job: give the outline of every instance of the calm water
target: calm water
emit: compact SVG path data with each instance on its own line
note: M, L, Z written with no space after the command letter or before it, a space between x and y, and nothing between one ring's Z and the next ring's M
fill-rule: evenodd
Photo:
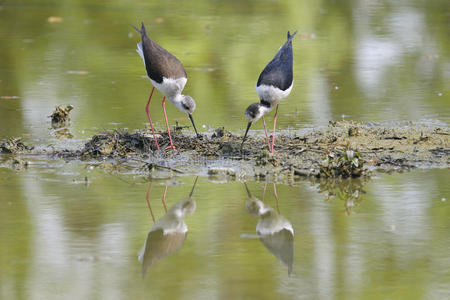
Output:
M191 200L186 199L196 178L188 177L149 182L133 175L118 177L84 167L75 161L67 164L56 161L44 166L35 160L28 171L16 173L7 169L0 169L0 296L5 299L44 298L93 299L97 298L128 299L160 298L175 299L287 298L316 299L342 298L349 299L444 299L450 292L449 259L450 239L448 170L431 170L379 176L367 183L356 181L344 183L342 190L328 182L328 188L305 181L294 187L279 185L267 184L263 202L264 183L249 182L248 187L255 199L248 198L244 184L238 182L216 183L200 176ZM137 257L145 243L150 230L147 253L143 257L144 267ZM264 216L256 216L257 206L266 212ZM167 215L162 200L166 189L165 203ZM173 206L179 206L178 213L174 213Z
M20 98L0 98L0 136L20 135L48 139L48 116L57 104L74 104L72 133L76 137L85 137L101 129L124 127L132 129L141 128L147 123L144 109L151 87L141 60L134 49L139 38L130 25L145 21L150 35L180 59L185 65L189 79L184 91L198 101L194 116L202 129L221 126L236 131L244 129L246 121L242 113L248 105L258 101L255 86L259 74L285 40L287 30L300 30L293 43L294 59L294 87L290 96L280 105L280 128L300 128L320 125L342 118L371 121L433 119L450 122L450 33L448 23L448 0L421 1L253 1L197 1L185 4L174 1L89 1L19 1L5 0L0 5L0 96ZM157 92L151 107L153 119L161 130L164 126L160 96ZM168 113L171 124L177 120L184 125L190 125L189 119L169 104ZM263 128L260 121L254 128Z
M292 298L307 299L442 299L450 295L450 220L448 170L418 170L404 174L378 175L369 182L300 182L295 187L250 181L247 188L255 198L249 199L244 184L239 182L220 183L199 177L192 199L187 198L196 178L188 176L150 182L140 174L117 175L92 168L86 164L29 156L30 168L18 171L0 167L0 298L137 299L157 298L174 299ZM57 143L47 117L57 104L73 104L71 132L75 139L61 142L70 147L79 147L80 141L101 130L122 127L131 129L142 128L147 124L144 108L151 86L135 47L139 38L130 25L145 21L151 36L179 58L185 65L189 80L184 90L198 101L194 116L201 131L220 126L238 132L247 124L242 113L248 105L258 100L254 87L259 74L284 41L287 30L300 30L294 42L294 89L280 107L279 126L284 129L312 127L343 118L363 121L430 120L446 125L450 120L450 44L448 1L185 1L31 1L4 0L0 5L0 137L21 136L30 143L46 145ZM151 107L152 118L161 130L164 126L160 95L156 93ZM167 108L171 124L191 125L186 117L169 104Z

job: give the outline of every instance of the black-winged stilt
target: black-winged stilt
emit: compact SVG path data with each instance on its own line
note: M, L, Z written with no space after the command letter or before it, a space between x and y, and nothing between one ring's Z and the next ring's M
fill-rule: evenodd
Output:
M275 56L263 70L260 75L256 86L256 90L260 100L260 103L251 104L245 111L245 116L249 122L241 145L242 148L250 128L253 123L262 118L268 146L270 152L273 153L278 107L281 100L289 95L293 86L293 63L292 40L297 31L292 34L292 36L288 30L287 36L287 40L284 45L280 48ZM265 121L264 115L272 111L275 106L276 108L275 114L273 120L274 124L273 128L272 143L270 144Z
M144 277L146 272L149 267L155 264L162 259L177 252L182 246L186 238L188 230L187 226L184 220L185 217L194 213L196 209L196 203L193 197L194 190L198 179L196 176L193 186L189 195L176 203L167 211L165 204L165 196L168 189L165 189L163 198L164 200L163 204L166 211L165 215L156 221L155 220L150 205L149 196L151 188L151 183L146 196L146 200L154 223L147 235L145 243L138 256L139 261L142 263L142 276Z
M159 146L156 138L149 111L149 106L155 86L163 95L162 105L164 113L165 121L169 136L170 144L166 149L170 148L176 150L171 138L165 107L165 102L166 98L180 110L188 115L192 123L198 137L198 133L192 115L196 105L192 97L181 94L187 81L187 74L181 62L174 56L154 41L146 34L146 30L142 21L140 31L137 27L133 26L141 35L142 41L137 44L137 51L143 60L146 68L147 74L153 86L147 103L145 108L152 131L157 150L159 150Z
M271 207L252 195L245 182L244 183L248 196L248 200L246 203L246 210L252 215L258 216L259 220L256 229L258 235L260 240L267 249L278 258L278 260L288 268L288 274L290 275L292 271L294 255L294 230L291 223L276 210ZM274 186L274 194L278 202L275 183Z

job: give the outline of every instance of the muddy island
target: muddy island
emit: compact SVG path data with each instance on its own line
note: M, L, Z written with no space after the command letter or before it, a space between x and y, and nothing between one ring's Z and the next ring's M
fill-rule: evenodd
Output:
M315 178L334 178L367 177L374 171L387 172L407 170L415 168L446 168L450 166L449 128L440 124L405 122L390 124L383 123L341 121L329 123L326 127L284 131L280 131L275 140L275 154L268 153L264 133L254 131L247 139L241 152L242 136L220 128L202 134L200 139L191 134L184 133L184 129L179 127L174 128L173 139L178 151L156 151L152 135L149 130L139 130L132 132L124 130L115 130L99 133L79 145L79 149L64 149L47 146L26 145L18 138L12 138L2 141L0 146L2 166L17 168L27 166L27 155L45 155L66 160L90 161L97 166L101 166L107 161L109 166L113 165L119 172L133 170L146 173L151 177L167 176L167 173L193 175L205 175L222 180L236 179L243 180L265 180L288 183L304 177ZM157 137L162 150L170 143L166 132L159 132Z

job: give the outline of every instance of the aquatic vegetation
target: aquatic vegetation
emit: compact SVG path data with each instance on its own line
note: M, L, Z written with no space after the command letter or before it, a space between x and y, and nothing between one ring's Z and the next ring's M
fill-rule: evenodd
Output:
M64 106L60 105L56 107L54 112L49 116L51 119L51 123L53 128L59 128L64 127L69 125L70 121L70 117L69 115L70 111L74 108L72 105L68 105Z
M34 149L34 147L25 145L21 140L21 138L13 137L2 141L1 145L0 146L0 153L9 154L19 153L28 152Z
M337 150L333 151L326 151L326 157L322 162L320 166L320 170L319 177L341 177L345 178L352 177L359 177L367 174L367 170L364 167L364 160L359 152L356 152L350 148L349 142L345 151L341 151Z

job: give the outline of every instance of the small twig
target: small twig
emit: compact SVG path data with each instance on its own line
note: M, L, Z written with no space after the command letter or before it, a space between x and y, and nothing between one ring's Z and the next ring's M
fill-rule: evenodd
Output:
M140 162L146 165L148 169L156 168L165 169L173 171L177 173L183 174L184 172L181 171L174 168L161 165L154 163L145 162L145 161L138 159L133 158L133 160Z
M184 172L181 171L173 168L171 167L164 166L153 163L148 163L148 168L150 169L154 167L157 168L165 169L173 171L177 173L183 174Z

